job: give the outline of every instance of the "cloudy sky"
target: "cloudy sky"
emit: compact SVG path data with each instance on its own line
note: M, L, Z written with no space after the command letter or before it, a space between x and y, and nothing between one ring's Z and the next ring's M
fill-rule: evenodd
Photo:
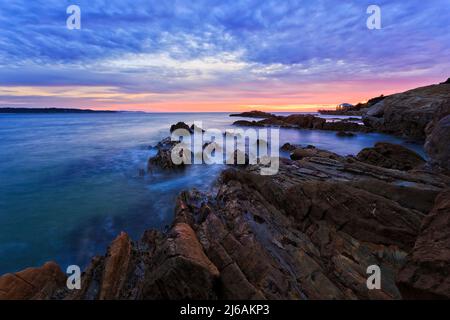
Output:
M280 111L310 110L345 102L355 103L382 94L387 94L442 81L450 77L450 0L389 0L322 1L244 0L81 0L77 1L49 0L0 0L0 106L27 107L59 107L159 111L231 111L249 109ZM375 3L381 8L382 30L370 30L366 27L367 7ZM66 8L73 3L81 8L81 30L68 30Z

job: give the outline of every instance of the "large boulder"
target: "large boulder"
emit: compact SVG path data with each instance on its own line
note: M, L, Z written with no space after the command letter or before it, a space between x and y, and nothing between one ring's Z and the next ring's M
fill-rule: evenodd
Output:
M155 148L157 149L157 154L149 159L147 164L147 168L148 172L152 172L154 168L169 169L180 169L185 167L185 162L181 163L182 164L177 164L172 161L172 152L175 147L179 144L179 141L172 141L170 137L164 139L157 144ZM188 162L188 154L185 155L181 149L179 152L179 156L185 157L186 162Z
M400 170L410 170L416 168L425 164L425 160L419 155L413 151L400 145L383 142L379 142L372 148L366 148L358 153L357 158L360 161L377 166Z
M450 84L445 83L414 89L401 93L388 96L368 109L363 119L365 125L378 131L415 138L423 139L427 136L425 130L428 124L434 119L437 112L447 101L450 97Z
M354 133L345 131L338 131L336 134L336 136L341 137L354 137L355 135Z
M175 131L175 130L182 129L186 130L186 131L190 132L191 128L185 123L183 122L179 122L175 124L170 127L170 131L171 133Z
M99 299L104 300L118 299L119 295L125 284L128 269L130 265L131 254L132 246L131 241L126 233L122 232L110 245L107 256L105 260L102 278L102 283L99 295Z
M407 262L399 273L397 282L403 298L408 299L450 299L450 196L450 189L447 189L437 197L434 208L424 220L420 234L411 253L407 258Z
M327 122L323 124L322 129L324 130L328 130L342 132L367 132L371 131L369 128L354 122L348 121L342 120L344 121Z
M290 158L293 160L299 160L305 158L317 157L324 158L337 159L342 158L334 153L316 148L313 146L306 146L308 147L303 147L294 149L291 153Z
M280 149L281 151L290 152L294 151L295 149L300 148L300 146L291 144L290 143L286 143L284 144L280 147Z
M66 277L57 264L53 262L49 262L38 268L29 268L19 272L6 274L0 277L0 300L12 300L49 299L58 290L65 285Z

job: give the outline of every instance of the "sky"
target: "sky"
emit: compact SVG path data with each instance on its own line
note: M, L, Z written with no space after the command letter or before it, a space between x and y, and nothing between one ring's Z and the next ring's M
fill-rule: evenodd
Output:
M165 112L262 110L269 111L311 111L320 108L332 108L341 102L356 103L383 94L389 94L446 80L450 75L450 0L389 0L355 0L351 1L333 0L296 1L284 0L101 0L0 0L0 107L58 107ZM381 30L371 30L366 27L368 5L377 4L381 10ZM65 22L69 16L66 11L68 5L78 5L81 10L81 29L69 30Z

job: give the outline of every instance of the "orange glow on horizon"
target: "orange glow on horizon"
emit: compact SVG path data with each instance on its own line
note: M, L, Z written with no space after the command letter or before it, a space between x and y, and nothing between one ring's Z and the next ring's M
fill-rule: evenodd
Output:
M165 103L154 105L129 105L125 107L121 105L117 105L109 107L86 106L82 107L87 109L102 110L131 111L156 112L162 113L165 112L240 112L256 110L267 112L316 112L317 110L326 109L331 110L335 109L337 104L316 104L282 105L239 105L224 103L216 103L212 104L205 102L200 102L190 103L181 102L166 104Z
M435 83L436 79L410 79L412 80L344 81L326 83L286 84L272 85L268 83L260 86L251 83L225 87L209 87L177 92L144 92L132 93L122 92L119 87L91 86L4 86L0 88L0 95L4 100L0 100L0 104L18 107L40 107L79 108L101 110L158 112L240 112L254 110L259 110L269 112L314 112L320 109L334 109L337 105L345 102L355 104L383 94L387 95L430 84ZM9 104L8 97L12 98L13 103Z

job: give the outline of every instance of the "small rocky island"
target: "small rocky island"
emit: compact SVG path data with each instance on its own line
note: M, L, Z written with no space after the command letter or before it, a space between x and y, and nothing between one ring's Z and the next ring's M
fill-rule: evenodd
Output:
M426 299L435 298L450 300L450 83L442 83L386 97L363 108L364 126L348 121L329 123L320 118L307 115L278 116L253 112L245 116L263 119L254 121L238 120L236 126L274 126L315 130L382 132L423 140L428 154L427 160L410 150L398 145L380 142L354 156L343 156L311 146L283 145L282 149L290 154L289 159L281 159L279 174L272 176L261 176L257 165L228 166L222 173L211 192L187 190L179 195L176 202L174 222L166 233L148 229L139 240L134 241L123 232L112 242L104 256L95 257L83 274L81 290L70 291L65 287L66 276L55 263L50 262L39 268L33 268L0 277L0 299ZM157 146L158 154L149 160L149 169L173 170L168 153L174 145L165 139ZM366 285L367 269L372 264L381 268L381 290L369 290ZM187 124L179 123L172 127L193 130Z
M43 114L59 114L64 113L62 114L73 113L116 113L119 111L101 110L84 109L62 108L12 108L9 107L5 108L0 108L0 114Z
M274 116L273 114L255 110L252 111L235 114L231 114L230 117L239 117L256 118L270 118Z

